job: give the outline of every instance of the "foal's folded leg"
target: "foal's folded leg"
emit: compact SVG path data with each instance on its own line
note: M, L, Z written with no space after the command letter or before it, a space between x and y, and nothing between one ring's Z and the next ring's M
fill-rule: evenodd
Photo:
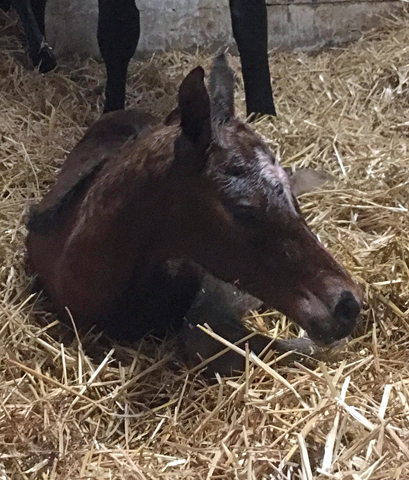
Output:
M181 346L188 363L199 364L202 360L206 360L219 353L227 347L209 335L196 326L206 324L217 334L231 343L238 342L252 333L241 323L242 318L252 310L258 310L262 305L261 301L240 291L231 285L206 274L203 280L202 287L186 316L186 322L183 330L180 335ZM251 351L258 355L264 351L273 350L277 357L286 354L279 364L287 364L297 361L302 361L306 358L324 359L328 357L329 348L322 348L316 345L308 337L284 340L275 339L261 334L256 334L246 341ZM206 365L205 375L210 376L217 372L222 375L230 375L235 371L242 372L245 368L245 358L231 349ZM244 349L244 341L239 346Z

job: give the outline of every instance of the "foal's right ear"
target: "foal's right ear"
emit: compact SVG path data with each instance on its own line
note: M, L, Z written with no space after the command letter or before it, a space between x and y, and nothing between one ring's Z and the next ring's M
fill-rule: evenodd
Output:
M197 67L189 73L183 81L179 89L178 100L178 115L180 115L181 136L177 140L175 146L175 161L180 164L182 162L190 170L199 170L204 167L207 157L206 152L210 144L211 140L210 102L207 90L204 83L204 71L202 67ZM188 161L191 165L186 165Z
M328 173L322 170L318 170L306 167L308 168L300 168L294 172L290 169L284 168L289 177L292 192L295 197L297 197L303 194L315 191L319 189L326 183L335 181L335 177Z
M230 120L234 115L234 90L235 78L233 70L229 66L227 59L224 53L218 53L214 60L210 75L210 95L211 101L212 123L215 128L224 124Z

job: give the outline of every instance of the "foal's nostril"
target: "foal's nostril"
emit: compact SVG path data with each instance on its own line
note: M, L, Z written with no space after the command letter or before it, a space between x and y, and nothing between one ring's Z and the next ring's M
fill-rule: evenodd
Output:
M354 323L360 311L361 307L360 303L356 299L353 294L349 291L343 291L340 298L335 308L335 317L341 322L345 324Z
M319 344L323 344L328 345L337 340L341 340L351 334L356 324L356 320L359 314L361 307L360 299L355 296L351 291L343 290L334 309L330 320L323 321L318 318L309 322L307 329L309 335L311 339Z

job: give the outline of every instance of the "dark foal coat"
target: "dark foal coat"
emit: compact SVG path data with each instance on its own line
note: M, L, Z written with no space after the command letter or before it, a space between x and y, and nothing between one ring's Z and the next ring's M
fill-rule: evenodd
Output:
M92 127L69 155L53 188L29 214L27 245L29 266L62 316L67 307L78 325L96 324L114 336L128 338L150 332L161 334L169 329L180 330L186 314L194 323L206 305L216 331L219 325L224 333L230 329L234 338L245 333L238 321L245 312L260 305L277 308L307 330L312 339L323 344L329 344L350 335L360 309L360 290L342 266L330 255L306 225L291 189L290 180L262 139L248 126L234 116L233 94L234 76L222 54L215 60L210 79L210 99L203 80L204 74L200 66L192 71L180 85L178 108L162 123L147 114L129 111L106 115ZM231 320L218 319L216 304L227 305L238 293L220 281L236 283L255 297L241 296L232 308ZM268 344L255 339L256 351ZM212 300L201 297L202 290L210 292ZM219 314L228 319L222 306Z
M248 114L255 113L276 115L272 93L268 61L268 49L267 12L265 0L229 0L234 38L237 44L241 58ZM123 109L125 104L126 79L128 66L138 44L140 33L140 16L134 0L99 0L99 16L97 36L100 50L106 66L107 76L105 112ZM43 74L55 68L57 64L54 54L45 41L45 9L47 0L0 0L0 8L6 9L13 5L21 18L28 45L28 52L33 63Z

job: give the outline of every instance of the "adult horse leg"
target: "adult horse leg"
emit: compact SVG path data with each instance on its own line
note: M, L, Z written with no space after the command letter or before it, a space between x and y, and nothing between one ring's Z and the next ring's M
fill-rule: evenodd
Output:
M97 38L101 54L105 62L107 74L106 93L104 113L111 111L123 109L125 104L126 81L128 66L131 59L135 52L139 40L140 32L140 22L139 11L135 4L135 0L99 0L99 13Z
M44 36L44 13L46 0L33 0L32 4L30 0L11 0L11 5L17 12L21 20L28 44L29 55L35 67L37 67L41 73L45 73L54 69L57 64L55 57L51 49L46 42ZM34 14L33 7L36 12Z
M42 36L45 37L45 10L47 2L47 0L31 0L31 8Z
M246 98L247 114L249 115L253 113L276 115L271 85L268 61L268 35L267 12L265 0L229 0L231 14L233 33L235 39L240 53Z

